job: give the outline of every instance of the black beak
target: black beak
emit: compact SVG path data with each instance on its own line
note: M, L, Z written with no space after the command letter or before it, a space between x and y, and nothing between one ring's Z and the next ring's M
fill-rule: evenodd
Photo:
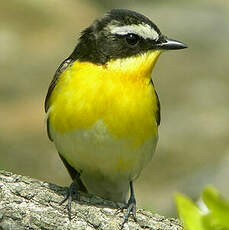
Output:
M176 40L170 39L165 37L165 38L162 42L157 45L158 48L164 50L175 50L187 48L188 46L181 42Z

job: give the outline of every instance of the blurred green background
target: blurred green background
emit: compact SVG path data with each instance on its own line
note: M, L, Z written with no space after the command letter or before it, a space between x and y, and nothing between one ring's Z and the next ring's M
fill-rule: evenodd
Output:
M0 150L0 168L17 173L66 186L70 184L70 179L53 145L46 136L45 115L43 105L48 86L56 69L63 59L69 55L75 46L80 31L90 24L96 18L101 16L108 10L112 8L126 8L138 11L148 16L158 25L162 32L172 38L180 40L188 44L189 48L181 51L164 53L160 58L153 73L153 78L160 98L162 110L162 122L160 128L160 137L156 153L152 161L135 184L138 206L159 212L165 215L175 215L173 200L173 196L176 191L184 192L195 199L205 184L213 184L225 195L229 195L229 186L228 182L229 166L229 55L229 0L210 0L175 1L163 0L140 1L128 0L124 1L88 0L12 0L8 1L0 0Z

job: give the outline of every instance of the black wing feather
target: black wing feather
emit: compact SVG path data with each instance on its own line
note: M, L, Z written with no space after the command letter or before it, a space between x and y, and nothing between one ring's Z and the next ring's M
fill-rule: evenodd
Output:
M80 178L80 173L70 165L64 157L59 153L59 155L70 175L72 179L77 185L77 187L78 187L80 191L87 193L87 190Z
M49 87L45 100L45 110L46 114L49 108L49 104L48 102L51 95L56 85L60 75L66 70L68 66L72 64L73 60L70 56L69 58L65 59L58 68L49 86ZM87 190L83 183L82 182L79 176L80 176L80 173L71 166L64 157L60 154L59 155L60 157L68 171L72 179L77 185L80 191L87 192ZM49 116L47 119L47 130L48 136L51 141L53 141L50 134L49 125Z
M160 113L161 108L159 98L157 92L155 91L156 96L157 100L157 106L158 108L156 112L156 120L158 127L160 125L161 117L161 111Z
M73 60L70 58L68 58L64 60L58 68L49 86L47 94L45 100L45 112L47 112L49 107L48 102L49 99L51 95L53 90L55 87L60 75L65 71L67 67L71 64Z
M68 58L64 60L58 68L49 86L47 94L45 100L45 110L46 114L49 108L49 106L48 102L51 95L53 91L53 90L55 87L59 78L59 77L73 61L71 58ZM51 141L53 141L50 134L49 125L49 116L47 119L47 130L48 136Z
M160 125L161 117L161 108L159 98L154 86L154 84L152 80L152 79L151 77L150 83L153 85L156 96L157 106L156 116L156 120L158 127Z

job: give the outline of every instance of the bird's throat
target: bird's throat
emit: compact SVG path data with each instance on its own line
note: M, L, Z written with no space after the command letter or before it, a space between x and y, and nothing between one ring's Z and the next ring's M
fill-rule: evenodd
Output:
M140 54L136 56L120 59L112 60L106 64L106 68L110 71L117 75L122 75L123 80L134 81L144 81L148 82L150 79L152 71L155 65L157 60L161 53L161 51L159 50L152 50L154 51L149 51L145 53Z

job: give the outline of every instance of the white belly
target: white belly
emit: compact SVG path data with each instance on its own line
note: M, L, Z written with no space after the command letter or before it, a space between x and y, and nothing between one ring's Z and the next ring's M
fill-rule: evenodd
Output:
M51 129L51 135L58 151L68 162L73 167L78 171L81 172L81 178L89 193L95 194L107 199L121 202L125 202L127 198L129 189L129 182L137 178L145 165L150 161L155 149L158 137L155 135L150 138L140 146L135 146L130 139L118 139L110 135L109 132L102 121L100 119L91 129L83 130L78 130L70 132L64 134L60 134Z

